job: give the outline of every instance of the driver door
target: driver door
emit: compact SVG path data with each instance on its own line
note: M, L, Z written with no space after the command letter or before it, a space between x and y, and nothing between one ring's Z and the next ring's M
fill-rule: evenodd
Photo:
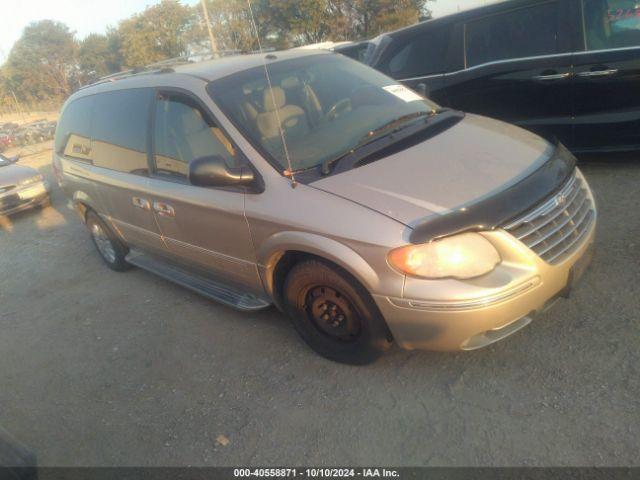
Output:
M240 161L241 155L199 100L193 96L173 91L158 91L155 100L153 146L153 171L149 180L153 198L152 207L167 247L175 259L184 266L203 274L259 292L261 287L248 225L244 213L244 190L240 188L204 188L191 185L188 180L189 163L196 158L211 155L221 155L230 166L236 166Z

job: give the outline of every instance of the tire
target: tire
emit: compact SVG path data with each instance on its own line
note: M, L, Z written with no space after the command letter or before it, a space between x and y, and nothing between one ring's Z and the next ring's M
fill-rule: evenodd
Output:
M284 307L298 333L311 348L324 357L337 362L355 365L365 365L373 362L391 346L391 336L385 322L367 291L358 281L342 269L322 260L307 260L295 265L287 275L284 286Z
M86 225L88 229L95 247L103 260L109 268L115 271L124 271L132 267L125 259L128 249L115 235L111 230L98 216L94 211L88 211L86 218Z

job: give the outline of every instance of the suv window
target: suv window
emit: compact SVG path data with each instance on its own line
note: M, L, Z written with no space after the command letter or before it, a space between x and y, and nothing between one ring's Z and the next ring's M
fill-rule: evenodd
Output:
M389 59L382 67L383 71L396 78L407 78L428 75L443 72L445 68L445 60L449 39L450 29L447 25L421 33L414 37L401 42Z
M363 41L355 44L351 44L344 46L335 47L334 51L341 54L361 62L364 62L364 58L370 42Z
M587 50L598 50L636 46L640 46L640 4L635 0L583 0L585 42Z
M96 95L94 100L92 122L92 145L94 165L122 172L148 174L147 147L147 136L150 102L153 96L153 89L126 89Z
M559 18L559 2L551 2L494 15L471 22L466 25L466 55L468 67L482 64L493 61L545 55L559 53L558 30Z
M157 98L155 110L154 145L154 158L155 168L158 173L187 178L189 162L199 157L218 155L225 159L227 165L231 167L236 166L236 152L232 144L222 131L199 106L195 100L187 96L173 93L160 93Z
M91 160L91 114L93 101L93 97L89 96L75 100L66 107L56 129L55 138L55 151L60 155L85 160Z

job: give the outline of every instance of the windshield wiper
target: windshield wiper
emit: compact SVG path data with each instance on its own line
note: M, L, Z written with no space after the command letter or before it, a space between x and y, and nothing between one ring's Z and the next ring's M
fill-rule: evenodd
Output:
M426 117L430 117L436 114L436 110L430 111L420 111L398 117L369 132L362 138L360 143L365 143L368 139L373 140L380 137L383 134L393 133L406 126L410 125L409 121L417 118L428 116Z
M369 132L360 139L359 143L347 151L335 157L323 161L321 165L321 174L328 175L334 166L345 158L350 157L358 151L382 138L390 136L397 132L414 124L411 120L423 117L430 118L445 111L443 108L438 110L424 111L416 112L400 116ZM367 154L374 152L368 152Z

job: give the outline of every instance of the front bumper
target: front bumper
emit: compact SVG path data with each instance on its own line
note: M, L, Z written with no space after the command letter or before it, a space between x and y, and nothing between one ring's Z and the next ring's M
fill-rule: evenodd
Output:
M22 187L13 189L9 191L0 194L0 215L6 216L38 206L48 201L50 192L50 184L46 181L41 181Z
M536 314L545 310L560 297L566 297L591 261L595 236L596 222L595 218L577 248L560 263L551 265L543 260L525 245L503 229L481 233L500 251L503 261L494 271L482 277L464 281L451 279L435 280L406 279L403 298L373 295L375 301L387 323L398 345L407 349L419 349L443 351L472 350L486 346L510 335L529 324Z

